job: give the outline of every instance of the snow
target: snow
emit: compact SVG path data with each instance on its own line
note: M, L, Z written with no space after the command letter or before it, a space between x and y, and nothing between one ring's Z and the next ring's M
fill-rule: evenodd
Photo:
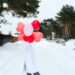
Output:
M36 63L40 73L42 74L40 75L75 75L75 40L70 40L65 43L65 45L59 44L55 43L57 42L51 41L47 41L45 39L41 40L39 43L35 43L35 41L32 45L34 49ZM24 61L22 47L23 47L23 43L19 41L20 42L12 43L8 43L1 47L0 48L0 75L25 75L23 71L23 65Z
M19 17L19 18L15 16L15 17L12 16L13 12L14 11L8 11L10 12L4 11L3 10L2 15L5 17L0 17L0 20L4 20L8 22L4 23L1 23L0 26L1 26L0 29L1 33L5 35L9 35L11 32L11 35L13 35L17 33L16 28L17 28L17 24L20 22L22 22L26 25L27 24L31 24L34 19L35 21L35 18L27 18Z
M7 3L3 3L3 7L6 8L8 8L8 4Z

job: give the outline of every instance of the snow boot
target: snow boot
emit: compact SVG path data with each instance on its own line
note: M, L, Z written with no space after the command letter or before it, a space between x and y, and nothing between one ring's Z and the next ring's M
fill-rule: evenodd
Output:
M37 72L32 75L41 75L39 74L41 73Z
M27 73L27 75L33 75L31 73Z
M41 75L39 74L41 73L37 72L32 74L31 73L27 73L27 75Z

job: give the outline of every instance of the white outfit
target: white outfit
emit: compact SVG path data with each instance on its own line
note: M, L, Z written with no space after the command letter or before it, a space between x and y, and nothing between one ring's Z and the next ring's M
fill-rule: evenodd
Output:
M26 69L27 72L30 73L34 73L38 72L35 62L34 57L33 49L31 44L27 42L23 41L23 48L24 58Z

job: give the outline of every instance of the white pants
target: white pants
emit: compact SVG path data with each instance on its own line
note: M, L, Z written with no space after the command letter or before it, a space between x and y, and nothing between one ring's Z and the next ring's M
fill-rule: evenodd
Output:
M23 41L23 50L24 56L24 60L26 67L26 71L29 73L34 73L38 72L35 62L34 57L33 49L31 44L27 42Z

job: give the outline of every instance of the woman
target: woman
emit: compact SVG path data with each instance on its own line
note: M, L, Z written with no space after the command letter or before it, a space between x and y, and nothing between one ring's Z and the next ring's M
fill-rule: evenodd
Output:
M25 63L24 63L24 67L26 72L27 71L27 75L40 75L40 74L36 66L36 64L35 64L35 60L34 60L34 53L33 53L33 49L31 43L35 41L35 42L39 42L43 38L43 34L41 32L33 32L33 30L39 30L40 29L40 22L38 20L34 20L31 24L25 25L22 22L19 22L16 29L17 30L17 32L20 32L20 34L18 35L18 40L22 40L23 41L23 53L24 53L24 59L25 61L24 61ZM24 40L24 41L23 40Z
M27 73L27 75L40 75L40 74L36 66L34 56L33 49L31 43L23 41L23 47L24 59L24 63L25 61L24 65L24 69Z

